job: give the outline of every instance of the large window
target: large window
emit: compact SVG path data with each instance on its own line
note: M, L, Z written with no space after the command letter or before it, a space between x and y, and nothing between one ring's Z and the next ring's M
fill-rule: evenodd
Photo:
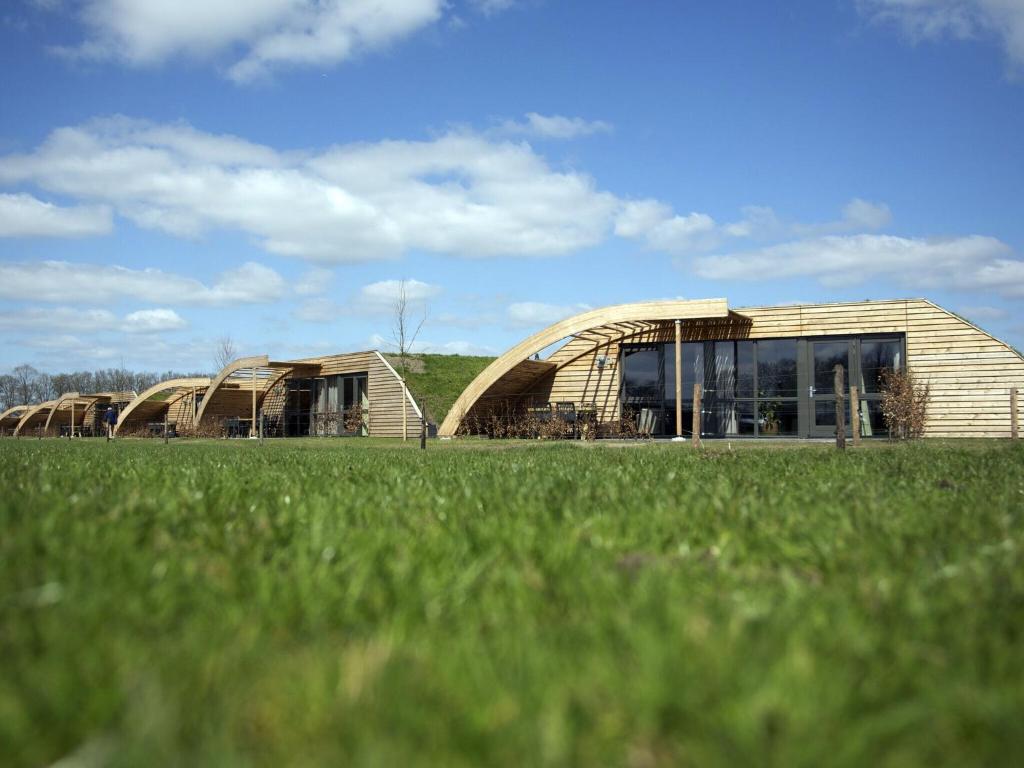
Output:
M693 384L702 383L702 431L705 435L732 436L802 436L834 424L834 366L841 363L847 372L847 384L857 384L862 395L861 428L865 436L885 434L879 403L882 371L904 366L902 338L894 337L851 337L816 339L724 340L682 344L682 391L683 435L690 434L693 416ZM675 434L675 344L624 345L622 349L622 411L657 435Z
M369 405L367 390L367 373L350 375L336 375L313 378L294 378L288 380L284 413L285 436L315 435L319 436L364 435L368 433L367 421Z
M859 376L858 381L861 401L860 426L862 435L867 436L888 435L888 430L881 412L881 389L883 380L882 375L885 370L900 370L903 366L903 352L901 339L896 338L880 338L876 339L860 339Z

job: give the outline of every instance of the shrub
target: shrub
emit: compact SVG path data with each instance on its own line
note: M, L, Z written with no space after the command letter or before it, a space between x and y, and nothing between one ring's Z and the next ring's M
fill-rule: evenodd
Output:
M911 371L886 369L881 373L881 388L882 396L881 405L883 416L889 431L890 439L915 439L921 437L924 433L927 417L927 408L930 397L929 385L917 383Z

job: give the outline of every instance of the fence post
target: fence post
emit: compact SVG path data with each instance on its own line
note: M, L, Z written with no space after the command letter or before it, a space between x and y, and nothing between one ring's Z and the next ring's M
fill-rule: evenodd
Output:
M169 408L164 412L163 435L165 445L168 444L168 414Z
M856 386L851 386L850 390L852 443L855 447L860 444L861 432L861 417L860 408L859 391Z
M845 433L846 429L845 420L846 413L844 392L845 388L844 383L844 369L842 364L836 364L835 369L834 386L836 414L836 447L841 450L845 449Z
M699 383L695 383L693 391L693 408L692 431L692 441L695 448L701 447L701 434L702 412L702 388Z
M1019 413L1018 390L1015 386L1010 392L1011 418L1011 439L1019 439Z
M425 416L423 412L423 408L421 403L420 408L421 413L420 418L421 423L420 442L420 449L425 451L426 447L426 425Z

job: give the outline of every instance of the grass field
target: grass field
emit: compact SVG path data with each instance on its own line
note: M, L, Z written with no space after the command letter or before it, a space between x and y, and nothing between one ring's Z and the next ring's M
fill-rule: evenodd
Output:
M866 447L840 455L826 445L692 449L679 445L431 444L427 452L380 441L178 442L1 441L0 451L0 765L37 767L71 755L75 765L201 765L793 766L1012 765L1024 754L1024 449L1005 442Z

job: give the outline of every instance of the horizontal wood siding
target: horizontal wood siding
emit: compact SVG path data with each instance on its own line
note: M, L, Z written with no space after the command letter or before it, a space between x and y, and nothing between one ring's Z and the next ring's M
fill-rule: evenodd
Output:
M1008 437L1010 433L1010 391L1012 387L1024 388L1024 360L1008 346L942 308L923 300L907 302L907 347L908 363L918 379L930 386L931 398L926 435L939 437Z
M906 335L908 365L920 382L929 384L931 395L926 435L938 437L1008 437L1010 429L1009 390L1015 386L1024 391L1024 360L1011 348L957 316L923 299L836 304L741 308L734 312L750 320L746 325L737 320L727 324L720 320L709 323L683 321L683 341L741 338L757 339L900 333ZM560 365L556 371L543 376L521 390L536 400L596 403L602 422L619 418L619 355L622 343L674 341L674 324L664 322L658 327L627 335L621 326L603 329L607 335L618 335L618 339L598 343L601 330L571 339L547 359ZM596 360L603 355L607 361L599 371Z
M410 436L418 436L420 428L419 416L408 399L403 397L403 388L400 380L374 351L333 355L303 362L319 365L319 372L311 374L308 370L299 375L321 376L367 374L367 393L369 401L368 431L370 436L381 437L403 437L403 406L405 411ZM267 398L267 414L282 415L284 405L284 384L279 390L271 392Z

